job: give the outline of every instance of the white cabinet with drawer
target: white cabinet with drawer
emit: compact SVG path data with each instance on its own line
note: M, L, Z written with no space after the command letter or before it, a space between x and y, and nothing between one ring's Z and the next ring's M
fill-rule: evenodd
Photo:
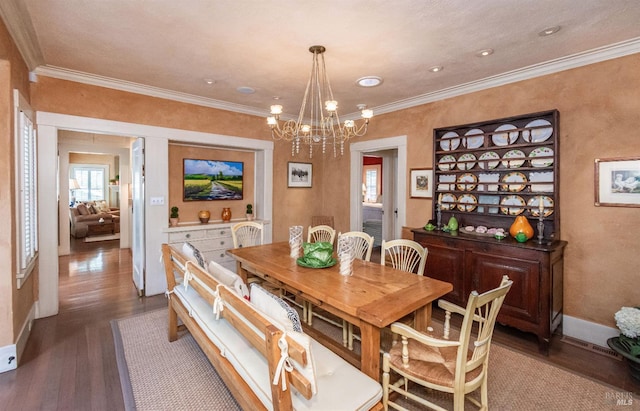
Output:
M169 244L179 247L185 242L190 242L195 248L199 249L207 263L212 260L235 272L236 270L236 264L234 258L226 254L226 250L233 248L233 241L231 231L232 223L212 223L210 224L201 224L185 225L177 227L172 227L165 229L169 234Z

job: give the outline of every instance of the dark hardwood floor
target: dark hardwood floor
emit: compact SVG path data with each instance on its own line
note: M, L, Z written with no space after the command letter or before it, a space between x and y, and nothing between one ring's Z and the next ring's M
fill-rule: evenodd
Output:
M36 320L18 369L0 374L0 410L120 410L124 408L119 376L116 363L110 321L167 306L164 295L139 298L131 280L131 250L119 250L117 241L86 243L72 240L72 254L60 258L59 266L60 276L59 292L60 310L57 316ZM536 339L532 336L507 327L498 326L494 338L498 342L586 376L618 387L620 391L640 394L640 385L629 377L627 363L562 342L559 335L554 336L548 358L538 354ZM442 312L435 308L434 317L442 316Z

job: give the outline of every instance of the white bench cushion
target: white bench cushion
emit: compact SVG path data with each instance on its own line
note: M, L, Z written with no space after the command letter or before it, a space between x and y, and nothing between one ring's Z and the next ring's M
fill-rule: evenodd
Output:
M188 260L192 261L196 263L204 270L206 270L206 266L205 261L200 251L194 246L190 242L185 242L182 248L182 252Z
M216 262L214 261L210 261L208 267L208 272L219 282L234 290L238 295L246 299L249 299L249 292L248 288L240 276Z
M382 389L379 383L364 374L328 349L306 335L300 334L309 339L313 356L310 362L315 365L317 393L308 401L293 388L292 393L292 402L295 410L368 410L381 400ZM267 360L256 349L247 342L242 334L222 318L216 320L211 306L192 287L176 286L173 294L180 299L193 317L212 342L230 362L238 373L251 388L268 410L272 410L270 381Z
M251 285L250 298L251 303L261 312L269 318L277 321L285 331L291 331L302 332L302 326L297 312L288 305L285 301L266 290L259 285L255 283Z

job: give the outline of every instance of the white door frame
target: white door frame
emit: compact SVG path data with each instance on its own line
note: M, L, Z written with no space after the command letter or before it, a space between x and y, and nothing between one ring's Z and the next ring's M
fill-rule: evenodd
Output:
M161 261L161 244L168 241L168 180L168 150L169 140L235 149L253 150L255 154L256 178L255 202L259 218L270 222L272 218L273 168L273 141L261 140L153 126L46 112L37 112L38 182L38 207L41 214L39 221L40 246L39 253L39 295L36 304L36 319L57 314L59 305L58 286L58 214L49 210L58 210L58 130L63 130L146 138L146 202L145 207L146 223L145 234L147 241L145 246L146 276L146 295L164 294L166 282ZM149 205L150 197L164 197L165 205ZM271 224L265 224L265 242L272 242Z
M406 225L406 196L407 182L406 175L407 153L407 135L350 143L350 230L355 231L361 231L363 222L362 219L362 187L363 154L369 152L397 149L397 173L398 177L395 186L398 213L395 228L394 238L401 238L402 227Z

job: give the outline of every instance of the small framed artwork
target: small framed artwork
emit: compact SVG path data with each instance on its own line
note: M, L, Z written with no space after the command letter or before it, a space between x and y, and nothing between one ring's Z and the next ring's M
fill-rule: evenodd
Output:
M595 206L636 207L640 207L640 158L611 158L607 159L595 159Z
M411 198L433 198L433 169L429 168L421 168L419 169L410 169L410 176Z
M312 187L312 163L306 163L288 162L288 187L301 187L308 188Z

